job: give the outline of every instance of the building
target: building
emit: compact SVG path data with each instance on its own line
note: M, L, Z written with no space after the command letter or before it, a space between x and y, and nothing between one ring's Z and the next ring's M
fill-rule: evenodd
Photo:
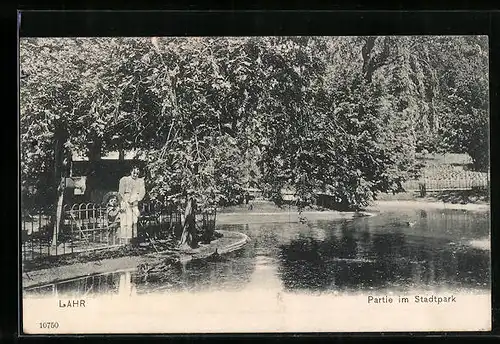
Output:
M86 202L101 203L109 192L118 192L119 181L123 176L128 175L133 164L138 164L145 167L145 154L133 150L127 151L122 154L116 151L102 156L100 160L92 162L86 157L74 152L72 158L71 177L67 178L66 187L68 190L65 203L82 203Z

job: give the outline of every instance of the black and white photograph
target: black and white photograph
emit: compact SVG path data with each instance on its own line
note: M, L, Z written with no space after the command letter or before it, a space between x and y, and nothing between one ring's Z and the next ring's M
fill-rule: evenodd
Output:
M491 331L491 294L489 37L482 35L389 35L381 36L227 36L19 37L19 165L20 189L19 260L22 267L22 330L27 334L158 333L388 332L409 331Z

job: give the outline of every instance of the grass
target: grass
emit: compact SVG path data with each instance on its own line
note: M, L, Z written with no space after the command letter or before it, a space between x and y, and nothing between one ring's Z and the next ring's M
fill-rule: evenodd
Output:
M474 189L472 190L454 190L444 191L428 192L425 197L421 197L419 193L413 191L394 194L380 194L377 198L377 200L384 201L412 201L435 202L441 202L455 204L489 204L490 200L489 190L483 189Z
M438 200L447 203L456 203L465 204L469 203L476 204L485 204L490 202L490 195L488 190L482 189L472 189L474 190L451 191L447 191L437 192L432 196Z

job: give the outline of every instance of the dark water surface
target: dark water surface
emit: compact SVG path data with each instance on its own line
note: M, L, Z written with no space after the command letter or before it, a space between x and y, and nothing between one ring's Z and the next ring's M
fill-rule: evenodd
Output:
M143 276L134 271L125 271L87 277L45 286L25 291L29 295L56 295L78 296L107 293L113 294L124 293L140 294L156 292L231 290L235 291L253 289L295 292L361 292L383 290L400 291L416 289L425 290L453 290L486 291L490 289L490 251L470 245L472 240L488 240L490 225L489 212L468 212L461 210L398 210L381 212L375 216L335 221L318 221L304 223L274 223L219 226L221 229L238 231L247 234L250 240L244 249L233 253L216 262L189 262L184 266L173 267L167 274Z

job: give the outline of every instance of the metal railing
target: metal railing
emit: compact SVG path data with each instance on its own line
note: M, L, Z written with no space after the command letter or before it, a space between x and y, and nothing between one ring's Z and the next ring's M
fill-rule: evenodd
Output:
M172 204L158 201L151 201L149 202L144 202L140 204L140 215L138 222L138 236L140 240L145 240L153 238L156 239L164 239L170 236L179 237L182 230L182 215Z
M21 220L21 236L20 236L22 247L21 257L23 261L33 259L42 256L50 255L50 248L53 235L55 217L55 213L51 207L30 212L24 211Z
M67 205L63 207L61 223L58 233L54 235L55 213L54 209L32 210L30 215L23 216L21 226L22 260L26 261L42 257L53 256L117 247L121 246L119 239L120 217L118 209L103 204L89 203L81 203L79 204ZM140 216L138 220L138 241L142 242L155 239L180 238L182 231L182 213L171 204L154 201L147 201L140 204ZM215 210L209 210L196 214L197 224L200 231L213 233L215 229L216 215Z
M117 232L119 224L116 220L116 216L110 217L110 208L103 205L92 203L81 203L83 204L66 205L63 210L63 225L56 241L63 243L65 249L68 242L72 253L77 248L96 248L100 246L110 246L117 245Z
M83 203L71 205L65 205L62 210L62 216L58 232L54 233L56 213L54 209L32 210L28 213L36 215L28 215L23 217L21 224L22 259L24 261L46 256L56 256L65 254L81 252L116 246L118 245L117 231L119 227L119 223L108 218L109 208L103 205L92 203Z

